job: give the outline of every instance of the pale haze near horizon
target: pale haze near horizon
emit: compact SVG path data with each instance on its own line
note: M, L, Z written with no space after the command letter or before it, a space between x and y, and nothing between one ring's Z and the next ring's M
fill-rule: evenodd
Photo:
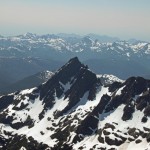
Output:
M122 39L128 39L133 38L150 41L150 0L75 0L77 1L69 0L0 0L0 34L6 36L22 34L28 32L39 34L44 34L67 33L74 33L84 35L89 33L93 33L101 35L106 35L118 37Z

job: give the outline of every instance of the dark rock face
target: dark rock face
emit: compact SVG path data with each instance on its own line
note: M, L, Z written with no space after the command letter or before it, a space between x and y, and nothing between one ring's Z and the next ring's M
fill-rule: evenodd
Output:
M115 82L110 85L109 86L109 90L110 92L114 92L122 86L123 85L119 82Z
M139 130L138 130L135 128L131 128L128 130L128 134L132 136L136 139L138 138L140 134Z
M143 92L147 93L148 92L147 89L150 88L150 81L145 79L141 77L132 77L128 79L120 86L120 84L116 87L121 87L125 86L124 87L122 90L120 95L115 95L117 96L112 97L112 99L110 103L106 109L106 112L110 112L108 111L116 109L119 105L123 104L128 105L129 103L130 102L135 100L131 99L133 100L130 99L133 98L137 95L141 94ZM140 97L142 98L137 99L137 106L136 104L137 109L142 110L147 104L148 101L149 103L149 95L145 94L147 95ZM128 107L128 111L132 112L133 111L135 110L129 110L129 108ZM127 112L127 108L126 106L126 110ZM143 100L140 100L141 99Z
M147 90L147 89L150 85L150 81L145 79L141 77L132 77L130 78L125 81L123 85L125 85L125 89L124 87L123 93L127 92L133 96L138 95Z
M89 93L88 99L92 101L92 100L96 98L97 87L98 88L100 86L102 86L101 80L99 79L95 79L97 80L91 87Z
M72 59L68 62L68 63L59 69L58 72L56 72L54 76L44 85L41 87L40 96L41 100L44 96L45 98L48 91L49 91L55 87L57 87L58 82L60 82L64 84L66 84L70 79L71 81L71 77L72 77L82 68L80 67L84 67L79 61L77 57L76 57Z
M31 137L27 138L28 137L15 135L14 134L13 138L12 138L8 140L7 140L6 144L2 150L19 150L23 147L22 146L28 150L34 150L32 149L37 150L44 150L49 147L45 144L41 143L39 143L36 141ZM18 143L16 144L13 143Z
M145 108L144 113L145 115L150 117L150 105L149 105Z
M146 123L148 119L146 116L143 116L141 122Z
M1 111L9 106L9 103L10 105L13 101L14 95L11 95L7 96L2 96L0 99L0 111Z
M87 91L91 91L93 86L93 85L97 83L97 79L95 74L88 70L83 68L81 68L81 69L75 78L76 80L76 81L71 87L67 92L66 90L65 97L69 97L69 103L67 107L65 108L61 114L66 113L68 111L80 101L80 97L81 99Z
M124 107L124 112L122 118L122 120L126 121L127 120L131 119L133 112L134 114L135 108L134 104L132 104L132 101Z
M97 130L99 119L99 114L101 114L104 110L106 106L110 100L110 97L107 95L103 95L103 97L102 97L100 102L93 110L84 120L78 128L77 131L78 134L89 135L90 135L94 132L93 131Z
M107 136L105 138L107 144L110 145L114 145L119 146L124 143L124 141L115 139L112 139Z

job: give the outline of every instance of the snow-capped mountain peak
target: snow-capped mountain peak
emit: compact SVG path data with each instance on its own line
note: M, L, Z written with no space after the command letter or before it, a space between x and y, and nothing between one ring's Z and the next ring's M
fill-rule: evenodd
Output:
M16 150L24 149L31 150L29 149L43 150L50 149L54 150L79 149L87 150L94 149L115 149L117 150L122 149L133 150L134 148L142 150L149 149L150 136L150 131L149 127L150 123L150 81L140 77L132 77L124 81L120 80L116 77L111 75L97 75L88 69L88 67L84 65L75 57L55 72L47 82L35 88L24 90L0 97L0 130L1 128L0 137L0 149L18 149Z

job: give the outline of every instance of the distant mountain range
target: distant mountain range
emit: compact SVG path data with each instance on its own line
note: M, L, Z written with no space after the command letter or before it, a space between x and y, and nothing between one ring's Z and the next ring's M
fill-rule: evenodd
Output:
M11 37L0 37L0 56L3 57L35 57L47 59L51 58L56 59L66 60L69 57L73 55L78 55L84 60L95 58L100 58L98 59L105 58L123 58L126 60L131 60L131 59L147 57L150 55L150 43L138 41L132 42L124 41L120 41L116 38L112 38L114 42L109 42L110 37L106 37L105 43L100 41L100 36L92 34L89 34L89 36L83 37L73 36L72 34L69 36L65 35L60 37L57 35L42 35L40 36L35 34L27 33L27 34ZM53 54L58 54L56 58L56 55Z
M124 81L123 81L116 77L111 75L97 75L93 72L85 65L80 62L77 57L71 59L53 74L47 82L31 89L27 89L3 96L0 97L0 149L3 150L99 150L149 150L150 146L150 80L147 80L141 77L131 77Z

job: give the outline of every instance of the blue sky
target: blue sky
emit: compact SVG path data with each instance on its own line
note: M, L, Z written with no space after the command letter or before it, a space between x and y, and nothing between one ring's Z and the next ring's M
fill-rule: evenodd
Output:
M88 33L94 33L102 35L107 35L121 37L119 38L124 39L135 38L145 40L150 40L150 0L0 0L0 35L12 35L21 34L26 32L30 32L39 34L54 33L75 33L79 34L84 35Z

